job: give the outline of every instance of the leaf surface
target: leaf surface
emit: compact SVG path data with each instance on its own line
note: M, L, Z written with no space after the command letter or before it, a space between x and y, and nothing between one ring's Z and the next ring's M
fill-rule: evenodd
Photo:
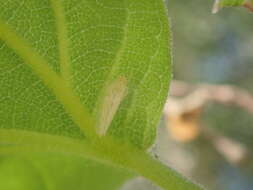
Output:
M199 189L197 186L185 180L175 172L165 166L144 151L154 142L156 129L167 94L171 76L170 35L167 14L162 0L15 0L0 0L0 138L0 154L20 153L32 156L31 151L36 152L43 151L49 153L60 152L68 155L72 154L111 166L109 171L101 174L100 179L104 178L111 172L119 177L117 184L126 179L126 173L115 171L117 167L124 169L131 173L141 174L166 189ZM39 175L33 168L28 176L36 178L33 187L43 182L35 177ZM49 171L44 174L49 178L54 179L53 167L49 166ZM60 168L65 167L66 161L61 160L56 171L61 172ZM108 188L116 185L108 179ZM24 174L25 164L18 169ZM104 166L97 166L98 171L102 171ZM3 166L3 171L11 165ZM38 159L33 158L33 163ZM25 184L27 179L23 178Z
M117 169L102 165L90 160L85 160L79 157L71 157L60 154L51 153L49 154L41 154L33 155L28 158L23 156L4 156L0 157L0 189L9 190L62 190L79 189L90 190L88 189L97 190L118 190L124 181L130 177L130 175Z
M82 104L95 119L99 120L98 108L100 108L101 99L105 99L104 91L111 82L119 77L124 77L127 81L127 94L121 102L113 119L109 130L112 135L129 140L136 145L142 147L148 147L153 141L155 134L155 130L168 89L168 82L170 77L169 32L163 8L161 1L147 0L138 1L128 0L124 1L110 0L97 1L91 0L83 1L67 0L63 1L14 0L10 1L3 1L0 6L1 11L0 16L1 20L0 47L1 72L0 107L1 128L16 128L37 131L46 133L76 137L82 136L77 119L73 117L73 112L68 108L67 101L60 97L64 92L57 89L67 85L69 90L78 99L76 104ZM57 83L54 77L61 77ZM71 110L77 107L73 102ZM47 70L52 70L51 77ZM26 48L28 52L21 52ZM80 126L84 128L88 126Z

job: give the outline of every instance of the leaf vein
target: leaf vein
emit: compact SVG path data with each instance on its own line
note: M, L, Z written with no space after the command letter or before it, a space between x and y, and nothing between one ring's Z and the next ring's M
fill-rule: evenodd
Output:
M64 9L61 2L58 0L51 0L51 4L55 15L57 32L57 36L59 45L58 44L59 50L59 54L60 66L61 74L64 79L69 79L70 77L69 68L70 70L69 64L69 60L70 60L69 56L68 45L68 35L65 18L64 11Z
M85 108L82 104L80 100L73 92L66 83L66 81L61 78L57 73L50 69L47 62L35 51L30 47L29 43L25 41L22 37L18 36L7 24L0 20L0 39L1 39L18 54L23 58L24 62L26 62L49 89L51 89L54 94L67 111L74 121L86 135L92 138L95 135L94 122L89 112Z

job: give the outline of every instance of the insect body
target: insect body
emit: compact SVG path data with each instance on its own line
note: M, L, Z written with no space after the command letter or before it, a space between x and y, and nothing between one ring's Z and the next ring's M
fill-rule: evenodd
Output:
M102 99L101 98L98 114L98 116L97 131L100 136L102 136L106 135L106 133L112 121L112 120L116 113L122 101L126 95L127 91L127 79L124 77L118 77L118 78L114 80L105 87Z

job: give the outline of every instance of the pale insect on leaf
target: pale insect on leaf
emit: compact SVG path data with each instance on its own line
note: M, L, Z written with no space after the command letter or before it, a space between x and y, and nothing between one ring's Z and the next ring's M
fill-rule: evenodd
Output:
M109 84L105 89L104 91L104 95L101 102L98 116L97 129L97 133L101 136L107 135L106 134L106 133L122 101L126 95L127 93L127 79L124 77L120 76Z

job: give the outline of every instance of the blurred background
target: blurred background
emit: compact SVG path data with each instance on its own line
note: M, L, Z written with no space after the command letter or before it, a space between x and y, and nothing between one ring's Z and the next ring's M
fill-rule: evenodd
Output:
M226 8L216 14L211 13L214 1L192 0L167 0L168 9L171 20L173 33L174 61L174 81L171 86L170 94L160 126L156 145L152 149L153 154L161 160L209 190L253 190L253 184L253 61L253 34L253 14L243 8ZM139 190L158 189L139 177L126 184L123 189Z

